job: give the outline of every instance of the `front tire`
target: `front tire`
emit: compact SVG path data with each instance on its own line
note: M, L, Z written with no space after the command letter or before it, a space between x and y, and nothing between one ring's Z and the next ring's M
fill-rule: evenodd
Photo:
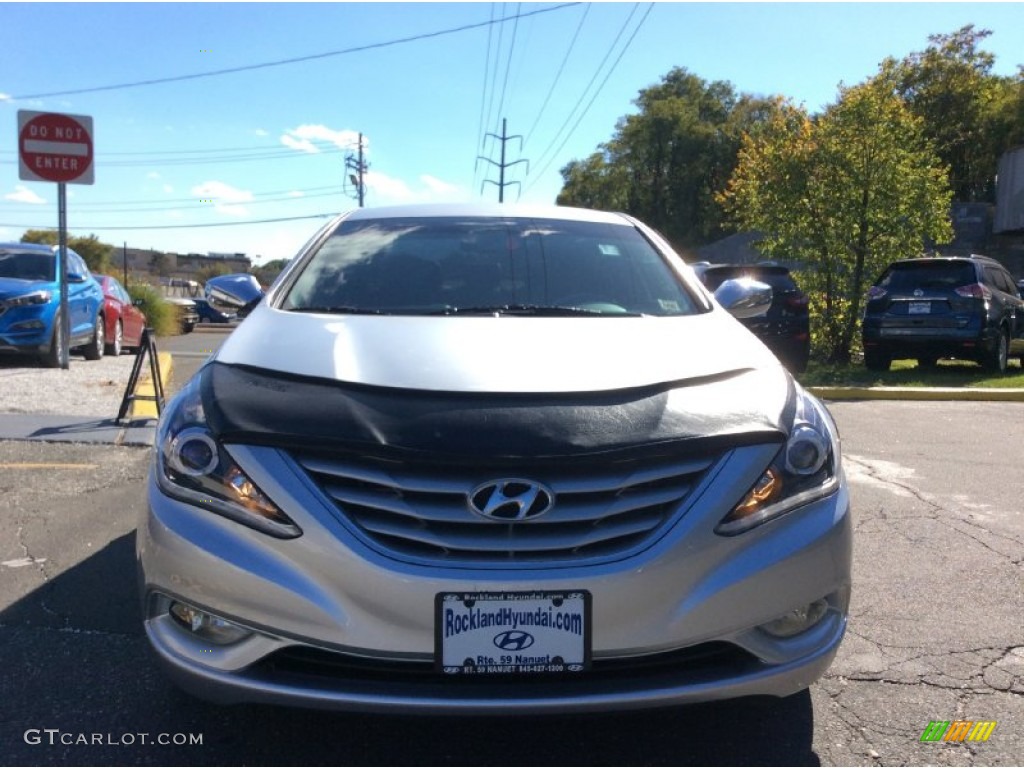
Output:
M105 323L104 316L101 314L97 316L92 339L83 349L83 353L85 358L92 361L102 359L105 347Z
M53 326L53 331L49 350L42 355L40 359L44 366L51 368L59 368L61 364L62 341L67 341L62 339L61 328L61 317L59 313L54 317Z

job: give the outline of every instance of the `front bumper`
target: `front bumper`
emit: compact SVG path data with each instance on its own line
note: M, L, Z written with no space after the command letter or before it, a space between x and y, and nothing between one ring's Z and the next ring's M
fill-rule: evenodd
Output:
M299 481L292 466L269 449L260 449L260 462L243 461L243 467L305 532L295 540L276 540L204 510L166 497L150 479L148 512L138 530L137 544L147 635L163 667L184 690L221 703L259 702L360 711L481 714L597 711L662 706L751 695L787 696L807 687L824 673L838 649L845 629L850 590L851 532L848 487L738 536L719 537L711 530L736 500L715 490L740 487L764 464L767 449L738 449L699 501L653 547L621 561L568 569L493 570L427 567L396 561L368 548L337 522L313 487ZM588 589L593 599L593 669L573 676L453 679L433 670L434 596L444 591ZM254 631L247 639L223 647L200 641L167 613L169 600L182 600ZM786 640L770 636L759 626L822 597L829 601L826 616L809 630Z

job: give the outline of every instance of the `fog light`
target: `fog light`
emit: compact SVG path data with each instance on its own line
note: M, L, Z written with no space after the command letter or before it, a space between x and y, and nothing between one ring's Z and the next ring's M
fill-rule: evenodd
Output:
M11 331L18 331L41 330L46 327L44 322L40 320L31 320L13 324L9 327Z
M226 620L184 603L178 602L172 602L168 612L183 626L199 638L217 645L226 645L240 641L253 633L246 629Z
M810 628L819 622L827 614L828 604L825 599L819 599L805 606L798 608L779 618L761 625L760 629L774 637L785 638L794 636Z

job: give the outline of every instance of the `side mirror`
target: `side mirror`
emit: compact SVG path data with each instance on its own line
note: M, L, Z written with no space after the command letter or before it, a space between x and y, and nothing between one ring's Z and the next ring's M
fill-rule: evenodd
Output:
M85 275L80 273L74 272L67 272L67 278L69 283L82 283L86 281Z
M244 319L257 307L262 300L263 296L261 295L251 300L237 310L236 317L239 319Z
M771 286L749 277L725 280L713 294L720 305L738 319L743 319L756 317L766 314L772 302L773 294Z

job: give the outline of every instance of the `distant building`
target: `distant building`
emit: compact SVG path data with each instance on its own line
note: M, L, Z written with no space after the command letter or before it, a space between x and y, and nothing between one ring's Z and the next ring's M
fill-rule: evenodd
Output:
M215 266L222 266L230 273L252 271L252 260L243 253L209 253L205 255L196 253L183 254L167 253L151 249L128 248L115 250L113 261L119 267L124 267L122 261L126 255L128 271L136 273L146 273L159 276L188 279L206 267Z

